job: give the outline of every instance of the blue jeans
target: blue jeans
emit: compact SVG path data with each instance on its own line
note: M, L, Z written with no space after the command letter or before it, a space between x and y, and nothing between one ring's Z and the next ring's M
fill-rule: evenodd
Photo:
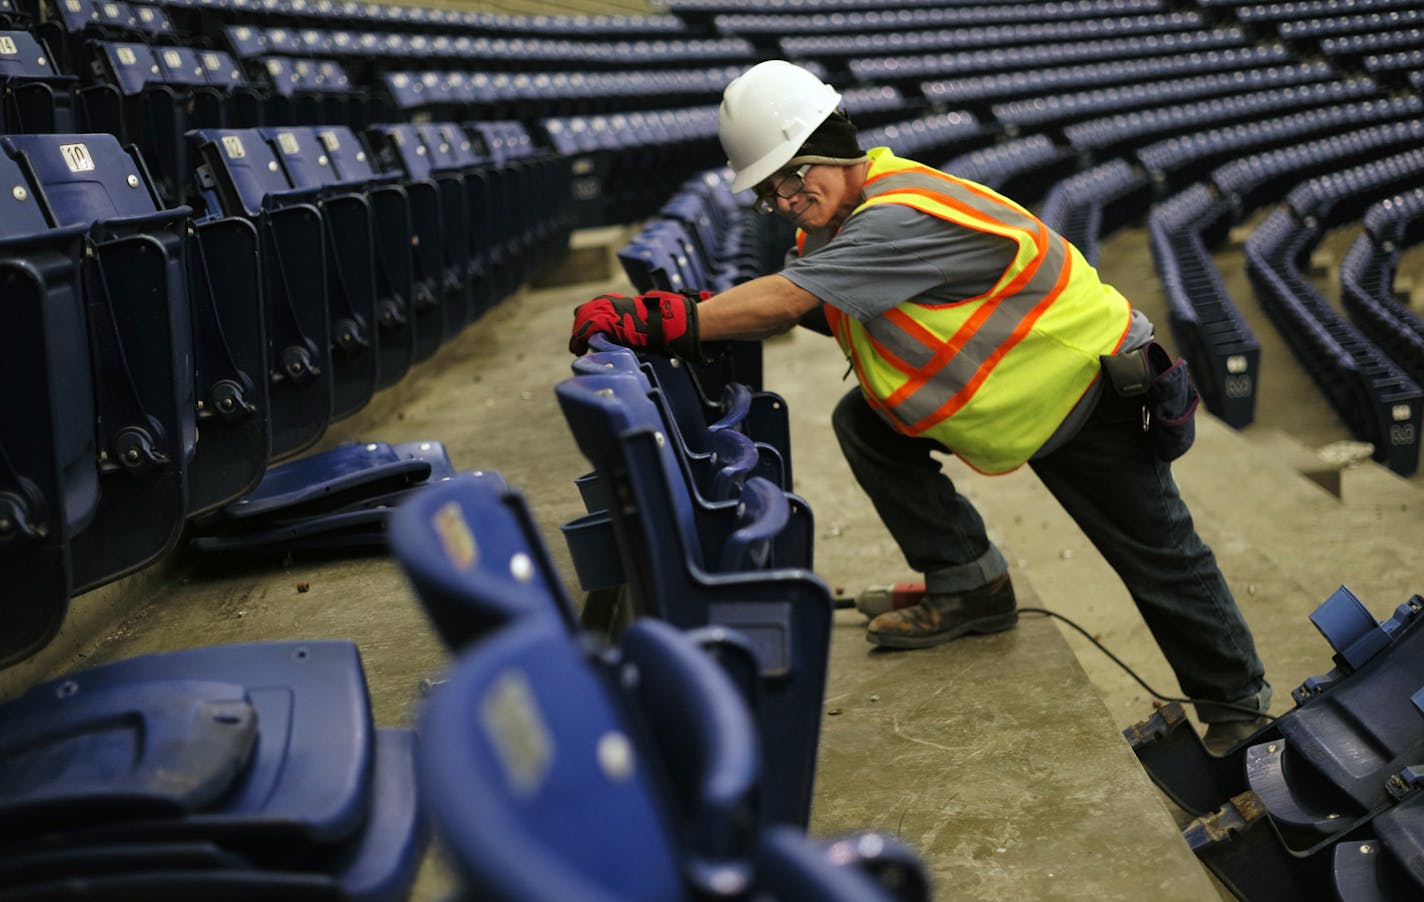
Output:
M1208 546L1199 538L1167 464L1152 456L1142 432L1140 405L1106 388L1080 432L1053 451L1029 465L1122 579L1187 697L1242 705L1263 712L1269 707L1271 691L1249 630ZM925 574L928 592L951 593L973 590L1007 572L1007 562L988 539L979 513L956 489L932 453L947 451L938 441L902 435L880 419L855 388L842 398L833 415L833 427L850 467L912 568ZM1199 703L1196 711L1203 722L1250 719L1251 714Z

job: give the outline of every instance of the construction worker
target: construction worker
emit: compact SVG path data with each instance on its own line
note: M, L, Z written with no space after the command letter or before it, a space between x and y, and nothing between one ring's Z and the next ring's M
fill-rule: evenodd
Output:
M823 316L860 382L840 400L831 420L847 461L912 568L924 574L926 593L920 603L876 615L867 628L869 642L892 648L918 648L1012 628L1018 620L1006 559L988 538L978 512L956 489L933 454L951 451L978 471L998 475L1028 464L1122 578L1184 690L1197 704L1209 747L1225 749L1256 730L1272 696L1250 630L1174 483L1168 460L1189 443L1193 398L1181 363L1162 375L1156 392L1146 393L1158 371L1168 371L1150 321L1098 275L1075 248L1019 205L989 189L895 155L886 147L864 150L835 90L806 69L772 60L751 68L725 88L718 133L733 172L733 191L755 190L757 210L786 218L797 226L797 255L777 274L757 278L711 297L659 291L631 298L607 294L577 308L570 350L580 354L598 331L623 344L699 359L704 341L764 338Z

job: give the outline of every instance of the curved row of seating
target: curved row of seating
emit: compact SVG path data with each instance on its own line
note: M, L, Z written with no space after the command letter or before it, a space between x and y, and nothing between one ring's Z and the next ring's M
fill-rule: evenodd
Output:
M854 56L845 62L846 70L860 82L915 81L959 75L1058 67L1069 64L1145 57L1155 55L1243 48L1250 45L1249 39L1239 27L1226 27L1161 35L1150 34L1117 38L1099 38L1077 41L1013 44L1001 47L989 47L967 40L958 52L911 55L899 53L875 56Z
M1392 361L1346 322L1299 271L1326 227L1348 213L1349 203L1364 203L1372 186L1397 187L1400 182L1417 183L1424 180L1424 154L1413 151L1347 170L1343 174L1320 176L1294 188L1286 206L1276 210L1249 235L1245 247L1247 269L1262 304L1327 398L1356 435L1374 445L1374 458L1407 476L1418 468L1420 420L1424 413L1424 391Z
M1145 108L1157 108L1185 102L1196 102L1238 94L1296 86L1330 84L1334 76L1330 66L1322 61L1225 72L1144 84L1129 84L1048 96L1019 99L994 104L991 109L995 119L1010 129L1021 131L1061 128L1070 123L1107 115L1121 115Z
M1204 34L1202 17L1195 12L1155 13L1080 22L992 25L968 29L948 28L924 31L795 37L781 38L778 45L787 58L795 59L805 57L823 60L854 57L892 55L1003 47L1009 48L1036 44L1088 42L1131 36L1151 44L1155 38L1163 48L1173 46L1172 37L1180 35L1187 41Z
M1340 294L1342 305L1352 323L1382 349L1417 383L1424 385L1424 322L1396 293L1393 282L1404 250L1424 240L1424 189L1417 189L1378 201L1363 215L1363 231L1350 246L1340 264Z
M1126 59L1034 70L964 76L920 83L919 89L928 101L935 104L984 110L995 101L1033 96L1054 95L1088 87L1138 83L1177 78L1185 74L1199 74L1216 71L1241 71L1289 62L1292 58L1287 49L1278 46L1250 47Z
M1077 169L1077 155L1070 149L1057 145L1046 135L1035 134L1002 142L952 158L939 167L960 177L983 184L1005 193L1024 204L1036 204L1051 186Z
M845 34L940 27L973 28L1012 23L1055 21L1069 22L1100 21L1105 18L1161 12L1167 5L1161 0L1071 0L1067 2L1042 5L1020 3L961 7L901 5L890 9L858 9L841 12L766 12L768 5L747 3L744 7L763 11L714 15L711 23L718 33L745 36L840 33Z
M1098 264L1100 241L1135 219L1146 205L1152 182L1146 173L1119 158L1088 168L1055 182L1042 202L1038 215L1043 222L1072 242L1092 265Z

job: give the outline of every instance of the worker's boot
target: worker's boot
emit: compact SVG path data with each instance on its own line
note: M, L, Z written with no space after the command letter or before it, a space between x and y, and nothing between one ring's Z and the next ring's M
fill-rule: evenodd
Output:
M919 604L881 614L871 621L867 629L867 639L872 643L891 648L922 648L944 643L966 634L994 633L1015 627L1017 620L1016 600L1010 578L1006 575L980 588L958 594L927 594Z

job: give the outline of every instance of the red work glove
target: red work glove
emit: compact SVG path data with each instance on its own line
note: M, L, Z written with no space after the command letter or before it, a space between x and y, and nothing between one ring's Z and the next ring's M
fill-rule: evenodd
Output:
M631 348L673 355L696 361L704 359L698 335L697 303L711 297L710 291L688 292L653 291L632 297L612 294L602 295L576 308L569 346L570 352L577 355L586 352L590 335L602 333L617 343Z

